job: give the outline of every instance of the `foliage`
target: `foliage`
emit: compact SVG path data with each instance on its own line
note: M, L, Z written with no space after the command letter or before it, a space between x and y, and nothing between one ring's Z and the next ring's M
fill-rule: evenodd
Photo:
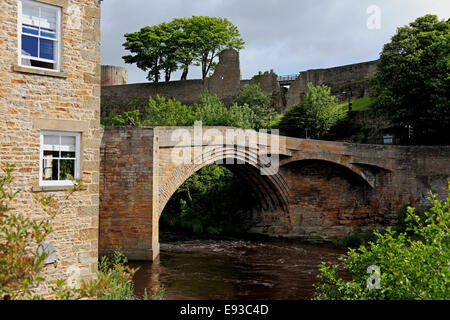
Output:
M344 102L338 105L338 107L341 111L345 115L337 121L323 138L325 140L334 140L346 138L350 138L351 137L354 142L365 143L373 128L369 126L363 126L360 122L355 119L359 112L367 112L369 117L374 116L371 107L375 100L369 96L353 100L352 101L352 111L348 112L348 102Z
M200 95L196 102L193 104L192 110L195 115L195 120L202 121L203 126L220 126L227 125L230 121L228 115L228 110L221 101L216 95L211 95L206 91Z
M13 191L12 185L14 180L13 173L15 166L10 164L3 164L2 167L3 174L0 178L0 216L1 220L0 231L0 296L9 299L37 299L41 298L33 293L33 289L44 280L41 274L45 266L44 262L50 253L38 248L44 243L45 238L53 231L50 222L56 215L62 212L63 207L57 204L55 200L50 196L34 196L34 199L42 205L47 216L47 218L41 221L35 221L15 212L12 204L16 199L20 190ZM75 180L74 187L67 191L66 201L75 192L85 189L85 187L80 180Z
M279 125L279 129L288 136L297 137L305 137L305 132L308 127L310 131L310 137L313 138L318 139L324 136L331 128L336 123L346 115L338 106L336 97L331 96L331 89L324 85L315 87L310 83L308 83L308 91L305 96L305 101L290 108L284 115Z
M160 73L164 72L166 81L170 81L171 73L179 69L183 70L181 80L186 80L190 65L194 63L202 66L202 75L204 80L216 64L215 59L224 48L242 49L244 44L238 30L231 22L224 18L194 16L190 18L178 18L168 23L165 22L155 26L147 26L142 28L137 32L125 34L126 42L122 45L132 53L122 57L126 63L136 63L137 67L148 72L147 80L158 82L160 77Z
M221 166L213 164L202 168L198 173L191 176L176 192L169 201L161 217L161 224L173 228L192 231L193 232L216 234L225 233L237 233L245 231L250 217L250 212L253 204L252 199L248 199L248 191L246 186L234 175L227 169Z
M233 25L230 21L225 18L201 16L193 16L189 22L189 26L190 36L193 40L196 46L194 50L195 54L195 60L201 65L202 71L202 78L205 79L210 71L214 69L215 65L215 60L219 53L225 49L233 49L240 50L244 48L244 43L236 26Z
M100 261L96 279L80 282L74 287L68 286L65 280L58 280L54 289L55 295L61 300L75 300L87 298L95 298L98 300L135 300L134 291L133 276L138 270L127 266L128 261L124 254L119 251L115 251L109 256L103 256ZM146 294L146 299L149 297Z
M158 96L154 99L150 97L147 104L143 107L143 112L137 107L142 103L140 99L134 99L128 104L137 108L132 111L126 112L120 115L113 114L108 117L102 118L101 123L108 126L124 126L128 125L137 126L189 126L194 124L194 114L190 108L177 101L171 99L167 100L163 97Z
M131 106L135 106L136 110L125 112L119 115L115 114L102 118L101 123L108 126L124 126L128 125L137 126L190 126L194 125L195 121L202 121L202 126L228 126L246 129L253 129L273 119L266 115L272 113L267 111L265 116L262 111L259 117L250 107L245 104L242 106L235 104L229 108L225 107L224 105L216 95L212 95L205 91L192 106L186 106L177 101L171 99L167 100L163 97L158 96L154 99L150 97L147 105L140 109L137 107L142 104L141 100L135 99L129 103ZM271 125L268 122L267 126Z
M258 84L254 84L252 85L245 85L242 91L236 98L234 101L235 105L243 106L247 105L251 109L255 115L254 123L252 126L255 130L266 129L270 127L277 115L277 112L272 108L270 108L270 104L271 100L269 96L265 95L261 90Z
M373 80L376 93L376 102L374 106L377 111L388 115L395 124L402 128L408 125L412 125L414 129L414 142L424 144L450 144L450 132L447 127L450 122L450 35L450 21L439 21L435 15L426 15L403 27L399 28L390 43L386 44L383 49L378 66L378 71Z
M357 231L350 235L346 236L337 236L332 238L331 240L334 246L338 248L348 249L349 247L352 248L357 248L361 246L362 245L367 245L370 241L374 241L376 237L374 236L373 232L363 232L359 230L357 230Z
M115 251L109 256L103 256L100 260L96 279L92 279L85 281L80 281L74 286L68 286L65 280L61 279L56 281L56 286L52 289L57 298L61 300L69 300L90 299L94 298L98 300L135 300L139 298L134 295L134 289L133 276L138 270L127 266L128 261L125 255L119 251ZM164 293L164 287L162 287L150 297L146 291L142 298L144 300L162 300Z
M145 71L149 70L147 77L149 81L159 82L161 71L165 71L166 81L169 81L171 73L177 69L176 59L174 61L174 45L170 38L170 33L175 31L167 24L162 24L158 26L144 27L138 32L125 34L126 42L122 45L128 50L135 55L122 56L126 63L136 63L137 67Z
M100 300L132 300L134 297L134 292L133 277L138 269L133 269L126 266L128 261L124 254L119 251L114 251L110 257L104 255L100 260L98 269L98 278L93 286L97 290L97 298Z
M330 140L330 141L338 139L350 137L356 135L360 133L364 133L365 131L364 127L356 121L355 121L353 116L356 111L353 111L337 121L330 129L328 133L324 136L324 140Z
M450 244L449 240L450 232L450 180L445 201L438 201L436 195L430 194L429 200L432 206L429 210L425 212L422 219L413 208L408 208L406 221L408 225L407 230L412 232L412 238L405 233L398 233L390 228L385 233L373 232L377 240L366 246L362 246L358 249L350 249L347 258L340 259L344 264L344 269L349 271L352 275L353 280L347 282L338 276L339 265L327 266L324 262L320 267L319 282L315 284L316 292L315 299L369 299L406 300L421 299L425 300L450 299ZM368 269L372 266L380 267L380 289L371 289L368 285Z

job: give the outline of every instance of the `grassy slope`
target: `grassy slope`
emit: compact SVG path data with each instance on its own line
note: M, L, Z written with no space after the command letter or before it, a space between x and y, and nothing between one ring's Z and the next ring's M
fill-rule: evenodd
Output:
M363 98L352 100L352 110L355 111L361 111L368 110L370 106L370 105L374 100L373 98L369 97L363 97ZM347 109L348 111L348 102L344 102L344 103L339 104L339 107L346 111Z

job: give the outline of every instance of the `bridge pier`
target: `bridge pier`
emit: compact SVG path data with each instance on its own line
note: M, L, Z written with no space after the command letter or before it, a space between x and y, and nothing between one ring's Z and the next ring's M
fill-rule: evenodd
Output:
M115 250L121 250L130 260L151 261L159 255L158 200L157 170L155 160L158 147L153 128L105 127L104 129L101 147L100 192L99 251L100 255L111 253Z

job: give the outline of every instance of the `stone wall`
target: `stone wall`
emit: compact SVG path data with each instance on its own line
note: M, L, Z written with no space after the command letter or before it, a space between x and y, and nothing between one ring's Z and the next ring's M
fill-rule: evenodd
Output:
M240 67L240 60L239 53L234 50L228 49L221 52L219 56L219 61L212 76L207 79L207 86L208 90L211 94L216 95L222 100L225 105L231 105L234 99L240 91L241 72Z
M249 80L241 80L239 53L233 50L224 50L219 57L219 62L213 75L204 81L200 80L173 81L169 82L132 84L124 85L102 86L102 116L106 116L112 113L119 113L136 109L126 104L134 98L146 99L158 95L168 98L172 98L189 105L194 103L200 94L206 89L212 94L216 94L228 107L247 84L250 85L256 83L260 84L262 92L271 97L271 107L281 113L291 106L302 102L307 89L307 83L312 82L314 86L324 84L332 88L332 95L336 95L339 101L346 101L349 97L342 92L352 92L352 100L369 95L372 89L368 81L376 72L376 61L366 62L326 69L309 70L301 73L297 79L287 88L280 85L277 74L272 71L261 73ZM105 84L110 84L110 78L105 74Z
M352 92L352 99L360 98L369 95L371 88L368 81L376 72L376 67L378 60L374 61L366 62L326 69L317 69L301 72L299 76L291 85L286 95L286 107L290 107L303 101L304 96L307 91L307 85L310 81L314 86L321 85L326 85L331 88L331 93L336 96L341 101L346 101L349 97L342 92Z
M135 105L129 105L129 102L133 99L142 99L142 103L148 100L149 97L155 97L158 95L167 99L175 99L185 104L193 104L204 90L204 84L202 80L188 80L184 81L173 81L166 83L145 83L122 85L101 86L101 112L102 118L111 114L118 114L136 109Z
M52 280L69 277L71 266L79 268L82 279L96 277L98 254L98 234L100 137L100 0L42 0L42 2L62 7L62 65L61 72L32 69L18 66L18 21L18 0L0 0L0 50L2 57L0 64L0 163L11 163L16 165L14 188L23 190L14 206L16 211L36 220L44 219L45 215L32 196L52 194L64 208L63 212L52 220L51 224L54 230L48 239L56 248L56 264L48 265L44 271L47 280L40 288L41 292L48 293L48 285ZM70 200L65 200L66 194L63 187L39 187L40 137L40 130L76 131L81 133L81 176L88 189L75 194Z
M239 57L239 53L234 50L224 50L219 56L219 62L213 75L205 80L193 80L132 84L124 85L102 86L101 99L101 104L102 116L134 110L136 105L129 106L128 103L135 98L146 100L150 97L154 98L158 95L170 99L174 99L188 105L193 104L206 89L212 94L216 94L226 105L231 105L232 101L240 91L240 82L241 78Z
M101 68L101 84L102 86L107 85L123 85L128 84L128 71L127 69L123 67L106 65L102 65Z
M271 102L270 106L279 112L283 112L286 108L285 103L286 105L285 96L285 92L284 88L280 86L277 74L276 75L272 69L270 72L263 72L265 73L260 72L259 75L254 77L250 80L249 85L252 85L256 83L260 86L262 92L267 95L271 97Z

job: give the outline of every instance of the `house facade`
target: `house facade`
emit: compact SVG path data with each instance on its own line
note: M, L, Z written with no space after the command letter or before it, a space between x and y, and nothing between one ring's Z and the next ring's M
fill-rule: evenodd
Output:
M100 121L100 0L0 0L1 7L0 16L0 163L10 163L16 165L14 188L22 190L14 206L16 211L37 220L48 218L33 196L53 195L63 210L50 221L54 231L46 241L55 248L55 259L46 266L44 274L48 280L41 288L46 293L52 280L77 276L87 279L95 276L98 262L99 176L101 128ZM66 190L73 186L72 177L81 179L87 190L77 192L67 199Z

